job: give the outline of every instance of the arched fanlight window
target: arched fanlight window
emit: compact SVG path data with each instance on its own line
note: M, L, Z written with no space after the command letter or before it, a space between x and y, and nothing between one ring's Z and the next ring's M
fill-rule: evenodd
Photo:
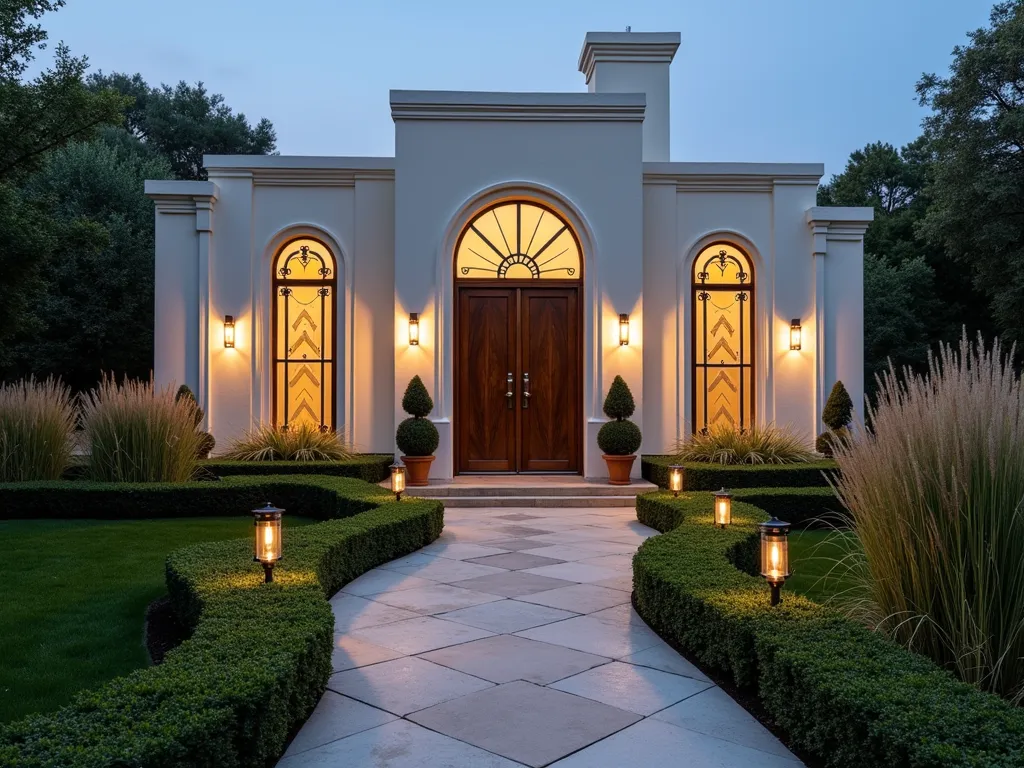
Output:
M490 206L477 213L464 229L456 246L456 279L554 279L579 281L582 277L581 247L573 228L558 212L533 201L520 200L501 202Z
M715 243L702 250L693 264L693 429L697 432L724 425L741 431L749 427L754 420L754 387L753 378L754 336L753 329L754 275L751 260L742 250L728 243Z
M324 431L334 430L335 396L335 364L336 270L335 259L329 248L319 240L303 237L286 242L275 257L273 277L274 425L285 429L307 424Z

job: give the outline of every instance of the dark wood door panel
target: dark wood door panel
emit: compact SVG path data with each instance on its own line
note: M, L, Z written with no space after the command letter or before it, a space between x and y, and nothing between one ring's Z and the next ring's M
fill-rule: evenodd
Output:
M506 397L508 374L513 374L513 387L515 382L517 347L517 289L488 289L464 289L459 292L458 358L460 362L457 383L458 470L465 472L511 472L516 470L516 419L515 398Z
M521 397L519 467L521 471L578 472L579 424L579 365L577 292L575 288L544 288L540 289L521 289L520 305L521 363L522 387L528 373L530 398Z

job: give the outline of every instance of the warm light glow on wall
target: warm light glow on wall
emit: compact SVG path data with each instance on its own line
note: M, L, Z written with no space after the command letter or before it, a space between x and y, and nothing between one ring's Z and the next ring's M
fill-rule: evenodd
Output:
M790 350L801 350L802 346L802 326L799 318L794 318L791 322L789 334L790 336Z
M629 315L624 313L619 315L619 345L624 346L629 344L630 326Z
M419 345L419 326L418 313L413 312L409 314L408 327L408 344L412 346Z
M225 315L224 320L224 336L223 343L225 348L235 348L235 323L232 315Z

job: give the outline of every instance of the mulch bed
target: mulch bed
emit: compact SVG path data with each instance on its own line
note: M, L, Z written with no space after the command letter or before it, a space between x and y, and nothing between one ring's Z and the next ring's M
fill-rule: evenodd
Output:
M809 754L792 744L787 733L777 724L765 710L755 690L748 688L738 688L731 679L724 677L720 671L705 666L686 654L674 643L669 640L662 638L671 647L699 670L740 705L774 735L809 768L825 768L824 760L815 755ZM630 593L634 610L636 609L635 594Z
M187 628L180 623L174 613L168 595L151 602L147 608L145 622L145 642L151 661L155 665L162 663L166 654L182 643L188 636Z

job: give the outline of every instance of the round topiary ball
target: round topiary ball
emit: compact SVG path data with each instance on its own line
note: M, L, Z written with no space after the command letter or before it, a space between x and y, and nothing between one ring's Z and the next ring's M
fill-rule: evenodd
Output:
M407 456L420 457L433 455L439 444L439 434L434 424L426 419L413 417L400 422L396 434L396 442L401 452Z
M605 423L599 431L597 438L598 445L606 455L630 455L635 453L641 445L642 439L641 431L635 423L627 420L619 420Z

